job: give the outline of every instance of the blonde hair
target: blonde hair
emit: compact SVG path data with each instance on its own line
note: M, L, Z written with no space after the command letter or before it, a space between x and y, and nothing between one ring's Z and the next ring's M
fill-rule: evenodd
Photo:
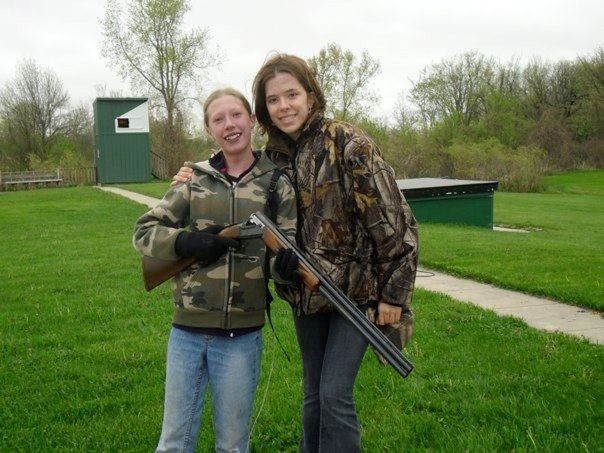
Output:
M233 88L228 87L226 88L218 89L213 91L207 98L204 103L203 107L204 123L205 127L208 128L209 124L208 110L211 103L220 98L224 96L232 96L241 101L243 105L247 112L251 115L252 113L251 105L245 96L239 91Z

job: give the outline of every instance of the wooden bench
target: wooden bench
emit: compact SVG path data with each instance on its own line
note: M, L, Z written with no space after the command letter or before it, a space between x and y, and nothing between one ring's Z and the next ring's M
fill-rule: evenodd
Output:
M25 187L30 188L36 186L57 185L57 186L62 184L63 180L60 176L58 169L56 172L40 171L3 172L0 172L0 189L4 190L10 188L18 188Z

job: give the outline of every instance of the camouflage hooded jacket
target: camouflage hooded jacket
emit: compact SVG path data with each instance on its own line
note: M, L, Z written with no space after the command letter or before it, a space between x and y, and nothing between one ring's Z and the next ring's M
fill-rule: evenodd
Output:
M380 150L361 130L343 122L317 117L309 122L295 142L279 132L271 132L266 154L290 176L296 189L298 201L298 222L297 243L355 303L382 302L404 307L404 312L408 311L413 291L418 259L418 240L416 223L408 205L397 186L392 168L383 160ZM310 292L304 287L299 290L278 284L277 289L280 295L298 307L299 312L313 313L331 310L329 304L321 294Z
M225 226L245 221L253 212L265 210L269 184L276 166L263 153L255 166L236 183L232 185L224 175L214 168L209 161L191 164L194 171L190 184L181 184L169 190L159 204L137 220L133 238L134 247L143 254L166 260L179 259L174 250L175 239L182 230L198 231L210 225L217 224ZM185 326L230 329L260 326L264 323L265 285L263 270L265 248L261 239L244 240L243 248L235 252L230 251L213 264L207 265L196 263L171 280L174 304L173 323ZM282 174L277 183L276 192L279 203L276 222L288 236L294 238L296 225L296 203L293 188L287 177Z

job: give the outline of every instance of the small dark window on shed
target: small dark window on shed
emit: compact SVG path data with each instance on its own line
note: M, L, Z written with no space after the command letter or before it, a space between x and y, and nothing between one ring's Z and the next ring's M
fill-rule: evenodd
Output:
M127 118L118 118L117 120L117 124L118 128L129 128L129 119Z

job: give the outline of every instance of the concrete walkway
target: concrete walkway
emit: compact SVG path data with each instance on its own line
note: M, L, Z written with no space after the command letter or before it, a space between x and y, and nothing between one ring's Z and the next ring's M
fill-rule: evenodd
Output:
M95 186L95 187L104 191L116 194L129 199L136 202L146 205L150 208L154 207L158 204L160 200L156 198L140 194L122 189L113 187Z
M429 269L422 268L416 280L416 286L429 291L442 293L462 302L468 302L483 308L491 310L500 315L517 317L532 327L546 331L559 332L583 338L595 344L604 344L604 317L598 312L537 297L514 291L502 289L493 286L455 277ZM159 201L158 199L113 187L98 187L102 190L117 194L153 208Z
M525 294L519 292L498 288L494 286L452 276L429 269L422 268L416 280L416 287L434 292L443 293L459 301L468 302L483 308L491 310L502 316L512 316L520 319L530 326L546 331L559 332L583 338L593 343L604 344L604 319L600 313L591 310Z

